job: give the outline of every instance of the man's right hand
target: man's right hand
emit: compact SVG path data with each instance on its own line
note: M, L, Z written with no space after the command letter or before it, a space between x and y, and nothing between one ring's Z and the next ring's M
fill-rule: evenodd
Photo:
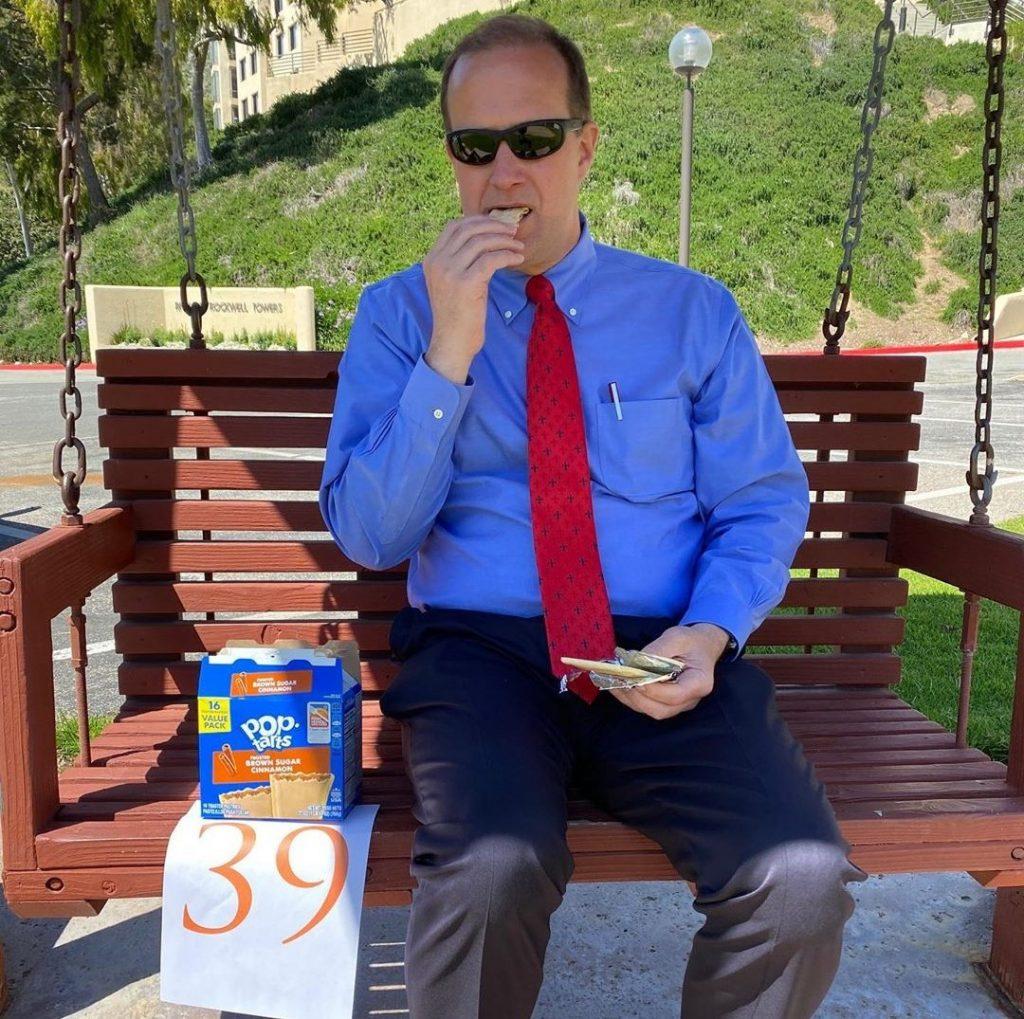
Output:
M433 331L426 358L431 367L460 384L465 383L471 361L484 345L487 298L490 279L498 269L519 265L524 259L524 243L514 237L517 226L505 224L482 213L449 221L432 249L423 259L424 273L433 316Z

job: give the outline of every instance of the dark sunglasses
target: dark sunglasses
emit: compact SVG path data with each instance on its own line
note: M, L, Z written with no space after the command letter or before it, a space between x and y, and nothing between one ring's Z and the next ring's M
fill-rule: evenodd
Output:
M468 128L447 132L446 136L453 155L457 160L470 165L485 165L495 158L502 139L506 141L514 155L521 159L539 159L554 153L563 145L567 131L581 129L585 121L578 118L555 118L525 122L503 130L479 128Z

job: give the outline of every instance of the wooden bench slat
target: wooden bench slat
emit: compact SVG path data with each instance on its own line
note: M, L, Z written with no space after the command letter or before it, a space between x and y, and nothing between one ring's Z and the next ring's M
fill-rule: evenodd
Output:
M97 377L105 379L131 379L142 384L150 380L178 379L187 384L199 377L206 380L226 379L232 382L252 379L297 380L335 380L341 355L337 352L262 351L257 359L245 350L122 350L107 348L97 352ZM865 383L910 384L924 380L927 361L923 355L900 355L870 358L767 354L763 357L769 374L778 387L792 385L811 388L817 383L836 384Z
M261 351L258 357L246 350L216 350L162 349L157 351L105 348L96 352L96 377L106 379L130 379L136 384L144 385L150 380L179 380L188 385L198 378L206 380L223 379L233 383L256 379L270 379L276 382L301 381L337 382L337 370L341 355L337 352Z
M311 579L301 581L272 580L236 581L182 581L160 584L119 581L112 584L112 603L115 612L135 615L206 611L223 612L263 611L271 604L278 611L390 611L407 597L405 579L332 581ZM892 608L906 603L908 583L900 578L859 579L820 578L792 580L779 607L825 607Z
M181 499L150 499L137 501L133 506L134 527L138 532L177 530L327 532L317 502L312 500L291 500L279 501L242 498L226 500ZM808 530L822 532L871 532L883 534L888 532L893 508L892 502L816 502L811 505Z
M854 862L870 873L899 873L903 872L1009 870L1005 865L1006 846L1004 842L964 842L956 840L945 843L925 843L914 846L872 845L858 847L851 855ZM59 898L67 902L109 898L112 888L118 897L153 897L162 894L162 868L157 866L111 866L90 868L59 868L64 885ZM571 878L572 882L659 880L682 880L662 852L644 853L581 853ZM404 860L384 860L368 869L364 904L402 902L398 895L400 889L413 887L415 883ZM36 872L9 872L5 889L7 898L26 903L34 901L53 902L57 897L46 889L45 882L50 871L41 870Z
M856 388L828 389L791 389L782 387L776 391L784 414L883 414L897 416L910 416L920 414L923 409L923 394L920 390L904 389L882 389L876 390Z
M197 490L210 491L318 491L323 469L322 461L264 459L260 460L219 459L206 461L180 459L114 458L103 461L104 486L110 490L157 491ZM914 462L896 461L804 462L810 489L814 491L857 492L908 492L917 486L918 467Z
M895 654L884 652L864 654L793 654L745 655L747 659L767 672L778 683L798 684L804 689L811 689L822 683L844 687L869 685L876 689L889 687L901 681L900 660ZM123 661L118 667L119 693L131 696L195 695L197 688L198 664L194 662L149 660L145 661ZM367 658L365 653L361 660L361 679L364 695L371 698L386 687L401 666L387 659Z
M237 385L227 386L195 379L186 384L153 383L141 380L130 382L101 382L98 388L98 407L110 411L171 411L175 410L286 413L332 413L336 397L336 376L327 380L318 380L302 384L286 383L270 386L244 380ZM843 414L862 413L898 415L917 415L923 410L923 394L919 391L903 389L791 389L783 387L777 392L783 413Z
M777 387L817 388L818 384L848 385L857 383L866 384L910 385L924 380L928 360L922 355L897 355L882 357L829 357L818 355L800 355L768 354L763 357L770 376Z
M265 643L287 636L308 640L316 644L335 639L359 641L361 652L381 651L390 653L390 622L358 619L330 620L284 620L125 622L114 624L115 651L124 654L151 654L215 652L223 649L228 639L243 639ZM894 645L902 639L905 621L900 615L773 616L764 621L750 637L748 647L813 645L836 646L854 642L865 645Z
M348 558L332 540L310 540L282 541L209 540L137 541L134 561L120 571L122 575L178 572L354 572L365 568ZM794 566L798 568L882 568L886 566L887 541L879 538L812 538L804 540L795 557ZM396 593L404 600L392 606L397 610L404 602L405 594L396 588ZM408 573L407 561L402 564L401 573Z
M280 415L207 415L195 417L184 415L102 414L98 418L99 441L103 448L136 449L169 448L225 448L240 447L278 449L294 448L324 450L330 425L330 417L295 417ZM920 425L912 422L812 422L797 421L789 423L790 434L797 449L808 450L886 451L905 452L919 448Z
M138 866L162 866L168 839L177 820L173 813L169 816L123 816L118 820L85 820L61 822L36 839L42 868L91 867L133 863ZM1024 805L1019 799L993 800L1002 809L966 812L952 811L946 816L909 816L867 821L863 818L839 817L841 830L853 845L885 845L878 839L883 836L889 844L900 839L915 846L947 842L958 837L975 842L995 841L1005 848L1006 842L1024 837ZM595 854L660 853L656 842L615 820L588 822L571 816L565 839L575 859ZM371 837L370 866L376 870L382 860L393 860L408 868L415 820L398 813L380 814Z
M289 385L286 381L272 386L242 383L235 385L206 384L201 379L178 385L172 384L125 382L101 382L97 388L98 408L109 411L214 411L284 413L332 413L336 398L336 377L329 382L323 381Z

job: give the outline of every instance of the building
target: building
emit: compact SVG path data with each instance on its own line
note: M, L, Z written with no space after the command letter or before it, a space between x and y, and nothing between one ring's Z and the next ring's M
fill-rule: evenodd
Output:
M271 6L278 23L271 37L270 56L245 45L235 45L233 54L224 43L211 43L207 65L207 94L212 98L214 123L218 129L267 110L283 95L310 91L344 67L390 63L400 57L408 45L446 21L476 11L499 11L510 7L513 0L365 0L338 9L334 42L329 44L315 24L301 22L297 5L289 0L255 0Z

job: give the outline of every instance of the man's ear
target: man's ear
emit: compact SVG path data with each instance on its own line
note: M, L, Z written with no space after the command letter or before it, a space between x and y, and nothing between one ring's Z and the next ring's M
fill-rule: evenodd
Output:
M598 125L592 121L587 121L580 131L580 156L578 164L578 178L581 183L585 178L593 162L600 131Z

